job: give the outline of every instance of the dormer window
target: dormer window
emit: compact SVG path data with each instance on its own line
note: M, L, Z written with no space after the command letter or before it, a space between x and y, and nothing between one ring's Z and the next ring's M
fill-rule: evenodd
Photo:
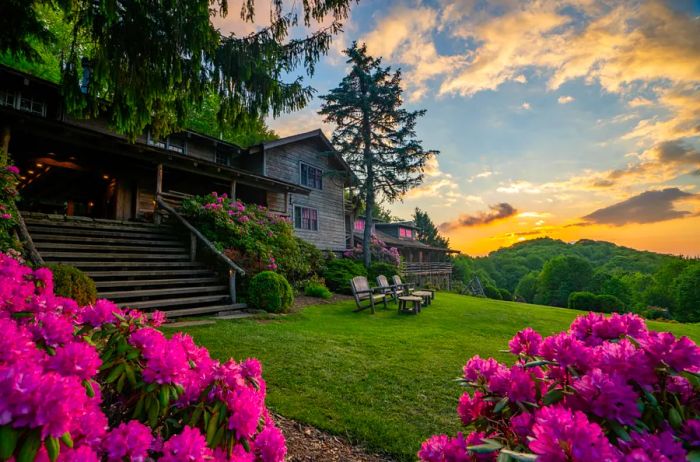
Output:
M413 229L400 227L399 232L399 236L402 238L409 239L413 239Z
M323 173L321 169L312 166L301 162L300 171L301 185L312 188L317 189L322 189L322 179Z

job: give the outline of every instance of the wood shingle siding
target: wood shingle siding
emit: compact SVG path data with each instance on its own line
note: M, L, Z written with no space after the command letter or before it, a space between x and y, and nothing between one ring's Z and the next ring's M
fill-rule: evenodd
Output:
M320 169L324 172L322 190L312 189L309 195L289 194L291 200L285 209L285 195L278 193L268 193L268 206L273 210L282 212L286 210L290 218L294 223L294 207L308 207L318 211L318 231L295 229L296 234L301 238L315 245L320 249L337 250L345 248L344 179L339 175L332 174L340 169L332 156L328 155L327 148L316 139L311 138L277 147L266 149L264 155L266 176L301 185L300 170L301 162Z

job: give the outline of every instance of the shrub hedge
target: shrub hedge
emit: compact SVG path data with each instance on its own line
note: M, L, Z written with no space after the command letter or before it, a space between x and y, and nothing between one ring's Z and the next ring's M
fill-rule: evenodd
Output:
M74 299L81 306L94 303L97 297L97 292L95 284L93 280L80 270L70 265L60 264L50 264L46 266L53 272L54 288L54 293L60 296Z
M264 271L254 276L251 280L248 289L248 301L253 307L274 313L286 312L292 305L294 297L292 288L286 279L281 274L270 271Z
M626 311L623 302L614 296L605 294L601 295L597 295L587 291L571 292L568 301L568 307L574 309L608 313Z
M368 273L368 277L371 282L375 282L378 275L385 275L390 282L392 276L398 274L398 268L396 265L386 262L377 261L371 263Z
M348 258L338 258L328 262L325 270L323 276L328 287L333 291L346 294L351 293L350 280L356 276L367 276L367 271L363 265L359 262Z

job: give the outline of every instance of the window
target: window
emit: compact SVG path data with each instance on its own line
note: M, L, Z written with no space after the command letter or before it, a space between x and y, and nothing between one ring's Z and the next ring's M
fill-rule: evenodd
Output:
M408 228L400 228L399 232L400 237L403 238L412 239L413 237L413 230Z
M357 231L363 231L365 227L365 223L364 219L356 219L354 223L354 230Z
M0 105L14 107L15 105L15 94L3 91L0 91Z
M307 207L295 206L294 210L295 220L295 228L305 230L318 231L318 213L316 209L308 208Z
M153 138L149 131L148 136L147 144L155 147L168 150L182 154L186 154L186 145L185 141L170 137L163 139L157 139Z
M36 100L30 97L24 97L19 93L12 93L4 91L0 91L0 105L4 106L8 106L18 110L31 113L42 117L46 115L46 103L40 100Z
M322 170L311 166L301 162L300 175L301 173L301 185L317 189L322 189L322 177L323 173Z

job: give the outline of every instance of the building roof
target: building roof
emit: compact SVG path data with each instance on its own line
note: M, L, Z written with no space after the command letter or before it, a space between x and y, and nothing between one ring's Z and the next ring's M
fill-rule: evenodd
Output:
M407 221L385 222L377 222L376 221L375 226L377 225L383 227L390 227L397 226L405 228L409 228L418 230L419 229L415 224L415 222L406 220Z
M274 140L266 141L250 148L253 152L256 147L265 150L271 149L302 141L315 139L322 144L339 164L344 171L348 173L349 183L353 183L357 180L351 168L325 135L321 129L316 129L314 130L285 137Z
M408 248L422 250L438 251L446 253L460 253L460 251L447 248L438 247L429 245L417 240L407 239L400 239L389 235L378 230L375 230L375 236L386 244L391 247L404 248ZM355 239L361 241L363 238L363 232L354 232Z

